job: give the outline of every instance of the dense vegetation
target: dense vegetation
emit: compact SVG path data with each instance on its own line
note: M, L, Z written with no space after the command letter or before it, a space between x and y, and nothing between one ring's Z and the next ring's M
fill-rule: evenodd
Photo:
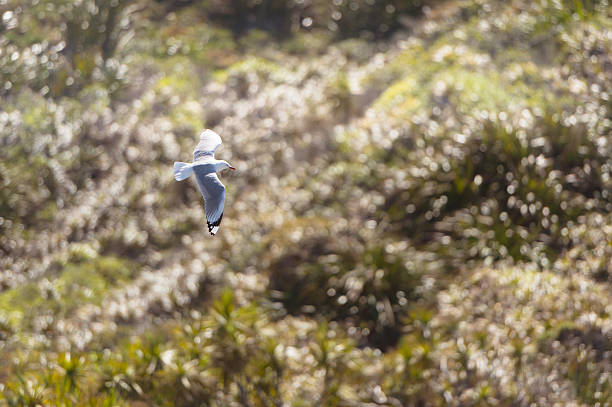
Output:
M313 1L248 0L4 0L0 8L0 406L451 406L612 405L612 94L612 13L607 1L583 0ZM189 160L199 132L208 126L225 140L217 155L239 168L221 176L228 189L224 220L216 238L208 236L200 193L192 182L174 182L171 162Z

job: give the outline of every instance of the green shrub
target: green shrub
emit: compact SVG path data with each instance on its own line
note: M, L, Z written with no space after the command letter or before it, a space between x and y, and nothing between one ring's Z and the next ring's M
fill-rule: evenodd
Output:
M362 242L345 237L343 243L323 231L312 233L294 226L293 231L283 227L284 234L304 234L299 242L283 249L270 265L270 296L281 303L290 314L312 314L323 315L332 320L343 321L355 328L355 336L364 344L385 348L393 346L398 339L403 328L403 321L414 302L427 296L427 291L422 288L422 275L434 275L438 272L436 263L428 263L427 256L408 247L407 242L374 241L364 246Z

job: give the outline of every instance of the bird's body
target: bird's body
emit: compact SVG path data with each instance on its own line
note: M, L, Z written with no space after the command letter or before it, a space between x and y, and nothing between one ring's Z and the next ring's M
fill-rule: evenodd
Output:
M205 200L205 212L209 231L213 236L217 233L223 215L225 196L225 187L218 178L217 172L226 168L235 169L225 161L214 159L214 152L222 142L220 136L212 130L205 130L200 136L200 142L196 147L193 155L194 159L193 163L174 162L174 176L177 181L181 181L189 177L194 174L199 188Z

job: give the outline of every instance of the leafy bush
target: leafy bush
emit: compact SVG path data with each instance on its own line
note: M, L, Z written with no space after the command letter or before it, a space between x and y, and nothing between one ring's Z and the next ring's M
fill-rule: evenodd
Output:
M318 0L306 2L290 2L279 0L256 1L250 0L241 0L221 1L209 0L204 2L204 7L211 16L219 18L229 22L237 29L242 30L255 27L272 31L282 35L304 29L320 28L331 31L341 38L353 37L362 35L379 37L387 35L400 27L401 16L418 14L425 2L419 0L411 1L385 0L372 1L368 0L344 1L327 2Z

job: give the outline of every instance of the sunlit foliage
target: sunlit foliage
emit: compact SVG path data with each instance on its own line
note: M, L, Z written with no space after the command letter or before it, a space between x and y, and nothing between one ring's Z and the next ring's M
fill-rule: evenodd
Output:
M612 120L609 88L612 81L612 19L608 1L416 1L368 0L300 1L0 0L0 406L451 406L612 405ZM225 140L218 153L237 166L236 173L221 175L227 186L227 207L220 233L213 239L207 236L200 194L190 182L174 182L170 164L190 157L199 130L213 127Z

